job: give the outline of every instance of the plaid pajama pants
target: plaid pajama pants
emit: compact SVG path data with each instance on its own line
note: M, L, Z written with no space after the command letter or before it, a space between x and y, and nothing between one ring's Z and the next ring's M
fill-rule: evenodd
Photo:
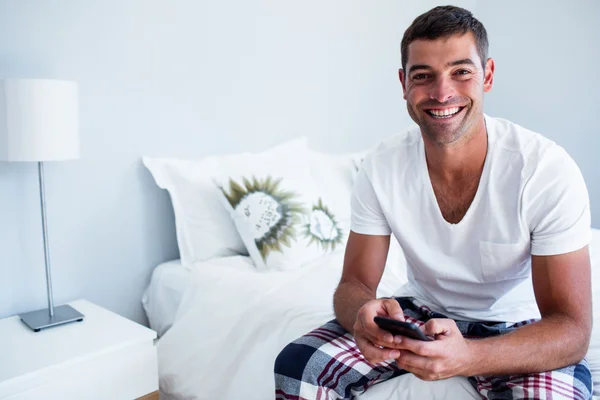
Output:
M365 392L370 386L404 374L408 372L397 367L395 362L370 363L362 355L356 345L353 338L335 319L286 346L278 356L274 366L276 400L313 400L350 399ZM532 374L490 377L469 377L468 380L484 399L566 399L589 400L592 395L592 377L587 361L584 360L578 364L552 371ZM508 332L535 321L529 320L514 324L502 323L487 323L456 321L458 327L464 337L479 338L494 336ZM420 326L432 318L447 318L443 315L432 311L426 307L415 305L411 298L397 298L404 312L406 320Z

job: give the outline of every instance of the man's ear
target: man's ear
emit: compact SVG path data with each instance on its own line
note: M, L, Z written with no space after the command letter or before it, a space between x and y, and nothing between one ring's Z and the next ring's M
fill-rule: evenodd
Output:
M403 91L403 97L406 101L406 77L403 69L399 69L399 79L402 85Z
M488 58L486 62L486 64L484 74L484 92L488 92L492 89L493 83L493 77L495 68L495 64L493 59L492 58Z

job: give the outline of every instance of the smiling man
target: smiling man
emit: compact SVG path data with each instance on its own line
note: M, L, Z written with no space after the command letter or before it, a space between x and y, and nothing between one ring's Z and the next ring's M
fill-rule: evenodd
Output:
M483 114L483 94L492 90L495 62L487 56L488 44L486 29L468 10L444 5L417 17L401 39L402 65L399 75L408 111L416 126L381 143L365 160L356 180L352 203L352 230L348 241L342 277L333 299L336 319L288 345L274 362L277 399L346 399L367 390L369 386L409 372L424 380L437 380L457 376L467 377L474 389L487 399L590 399L592 391L591 373L585 360L592 324L590 268L588 245L591 237L588 192L577 165L560 146L532 131L506 120ZM401 246L407 259L408 283L391 298L376 298L376 291L383 273L392 233ZM415 323L433 341L424 341L393 335L375 325L375 315Z

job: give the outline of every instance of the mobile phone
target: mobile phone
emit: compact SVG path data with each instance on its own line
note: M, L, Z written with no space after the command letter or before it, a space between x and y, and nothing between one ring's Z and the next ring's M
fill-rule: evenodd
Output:
M433 339L425 335L415 324L396 320L379 316L375 316L374 321L380 328L390 332L394 335L398 335L424 341L432 341Z

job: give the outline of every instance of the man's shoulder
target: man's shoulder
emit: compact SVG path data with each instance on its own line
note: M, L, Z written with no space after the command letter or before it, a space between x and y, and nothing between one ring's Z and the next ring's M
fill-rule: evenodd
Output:
M421 139L419 126L415 125L411 125L399 133L389 135L378 141L367 155L364 161L369 161L369 163L387 163L391 159L403 158L403 159L416 153L414 150L420 139Z
M492 144L496 150L512 153L517 153L526 161L536 162L541 158L549 151L557 150L559 147L555 142L538 132L523 126L517 123L504 118L496 117L491 117L486 115L486 123L488 127L488 131L491 135Z
M503 174L510 170L520 175L521 179L528 181L535 176L546 176L552 173L569 180L577 171L578 167L573 159L562 146L540 133L524 127L514 122L501 118L491 118L486 115L486 122L493 126L492 145L494 149L494 163Z

